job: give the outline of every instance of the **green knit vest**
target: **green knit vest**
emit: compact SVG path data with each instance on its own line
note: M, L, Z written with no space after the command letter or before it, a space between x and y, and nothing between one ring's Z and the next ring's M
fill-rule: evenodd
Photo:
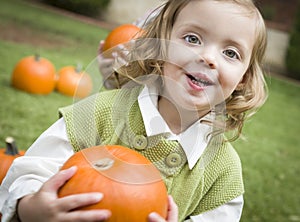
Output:
M166 140L166 134L149 137L147 137L137 99L142 87L136 87L131 89L113 90L101 92L72 105L59 110L61 116L63 116L66 123L67 131L68 136L75 151L97 145L111 145L116 144L135 149L149 159L160 171L169 193L173 197L179 208L179 221L183 221L191 216L199 214L216 208L243 194L244 190L240 160L236 152L228 142L222 142L218 142L217 135L212 139L201 157L193 168L189 170L185 154L180 144L176 141L170 141ZM174 165L168 164L168 157L174 153L180 157L180 162ZM136 147L137 139L141 138L146 142L146 146L142 147Z

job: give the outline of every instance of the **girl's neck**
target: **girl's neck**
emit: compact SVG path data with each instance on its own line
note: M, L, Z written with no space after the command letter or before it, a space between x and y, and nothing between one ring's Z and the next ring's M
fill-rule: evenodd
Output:
M179 134L181 133L202 117L208 113L208 111L204 111L200 113L199 112L199 111L183 109L178 108L173 102L169 100L165 97L159 97L158 104L158 110L163 118L166 122L170 129L174 134Z

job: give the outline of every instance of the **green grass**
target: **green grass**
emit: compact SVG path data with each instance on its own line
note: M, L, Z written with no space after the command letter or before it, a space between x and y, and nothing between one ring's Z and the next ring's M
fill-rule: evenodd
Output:
M235 143L236 148L241 157L243 165L246 192L245 195L245 208L242 221L270 221L275 222L296 221L300 221L300 200L299 196L300 190L300 180L299 176L300 170L299 166L300 154L300 140L299 136L300 128L300 87L296 85L280 80L273 78L268 83L270 92L269 98L264 107L246 124L244 132L247 138L247 141L240 140Z
M99 41L107 35L108 31L94 25L85 24L40 8L21 0L0 1L0 27L3 33L0 35L6 37L4 41L0 39L0 82L1 86L0 99L1 106L0 111L0 148L5 146L5 138L12 135L16 140L18 146L22 149L27 149L38 136L58 118L57 108L73 103L73 98L54 92L46 96L29 94L12 88L10 82L12 72L15 65L21 58L38 53L42 56L50 60L55 66L57 70L68 65L76 65L79 61L86 69L96 56ZM92 72L91 75L96 75L101 76ZM17 42L12 39L16 38Z
M95 57L99 40L106 36L107 31L96 26L85 24L37 7L20 0L0 1L0 30L18 30L19 36L23 36L27 41L13 40L8 37L4 40L0 38L0 83L1 87L0 96L0 148L5 146L4 138L8 136L15 137L20 148L27 149L38 136L58 118L57 109L73 103L73 99L55 92L45 96L33 95L16 90L10 86L11 73L18 60L25 56L38 53L52 61L58 69L66 65L74 65L80 61L86 68ZM270 90L270 96L264 107L246 124L244 132L246 139L233 142L240 156L243 164L246 193L245 194L245 205L242 218L242 222L260 221L273 222L300 221L300 176L299 160L300 156L300 98L300 86L273 77L267 79Z

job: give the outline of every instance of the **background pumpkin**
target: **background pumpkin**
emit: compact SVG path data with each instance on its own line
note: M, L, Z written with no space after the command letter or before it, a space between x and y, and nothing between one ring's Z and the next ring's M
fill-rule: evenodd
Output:
M133 39L135 39L142 35L142 29L132 24L124 24L117 27L110 32L106 38L105 41L103 48L103 52L104 51L108 50L120 44L123 44ZM105 55L103 56L110 57L111 52L108 52L103 54Z
M114 145L108 146L97 146L84 149L74 154L64 165L61 169L66 169L72 166L76 165L78 169L74 176L58 191L58 196L61 197L77 193L94 192L102 192L105 196L99 203L81 208L84 209L109 209L112 213L112 217L107 221L120 222L136 222L147 221L147 216L154 211L166 218L168 204L167 195L167 191L164 183L160 176L159 172L151 162L139 153L126 147Z
M11 77L12 86L23 91L35 94L48 94L53 91L55 87L55 83L56 73L54 65L48 60L39 56L38 54L34 56L29 56L22 59L16 64L12 73L12 79Z
M6 175L6 174L14 159L20 156L24 155L25 151L18 151L18 149L13 138L11 137L7 137L5 141L6 141L6 148L4 148L0 149L0 183L1 185L2 181Z
M67 66L60 69L58 73L57 85L56 86L57 91L65 95L81 98L83 98L87 96L91 93L93 85L92 80L88 73L82 71L80 64L77 67L73 66Z

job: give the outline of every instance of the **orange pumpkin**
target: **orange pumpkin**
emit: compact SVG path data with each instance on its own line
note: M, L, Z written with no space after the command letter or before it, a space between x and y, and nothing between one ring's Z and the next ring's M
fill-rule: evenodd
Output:
M11 137L7 137L6 140L6 149L4 148L0 149L0 183L1 185L2 181L6 175L6 174L14 159L20 156L24 155L25 151L18 151L17 147L13 138Z
M92 80L89 74L83 71L82 71L80 66L75 67L73 66L68 66L61 68L58 73L58 78L56 87L57 91L63 94L70 96L81 98L83 98L87 96L91 93L92 89Z
M35 56L29 56L22 59L17 63L13 70L11 82L12 82L12 86L23 91L35 94L48 94L53 91L55 87L55 83L56 73L54 65L48 60L37 55Z
M103 47L103 51L104 51L108 50L120 44L123 44L133 39L135 39L141 36L142 32L142 29L132 24L126 24L119 26L112 30L108 35L105 40L104 46ZM105 55L107 54L105 53L104 53Z
M108 145L106 146L96 146L84 149L74 154L64 165L61 169L66 169L72 166L76 165L78 169L74 176L61 187L57 196L62 197L78 193L93 192L100 192L104 194L103 198L99 203L84 207L81 209L108 209L113 213L108 221L112 222L139 222L146 221L149 214L154 211L166 218L168 205L167 194L167 190L158 170L149 160L137 152L125 147L117 145Z

